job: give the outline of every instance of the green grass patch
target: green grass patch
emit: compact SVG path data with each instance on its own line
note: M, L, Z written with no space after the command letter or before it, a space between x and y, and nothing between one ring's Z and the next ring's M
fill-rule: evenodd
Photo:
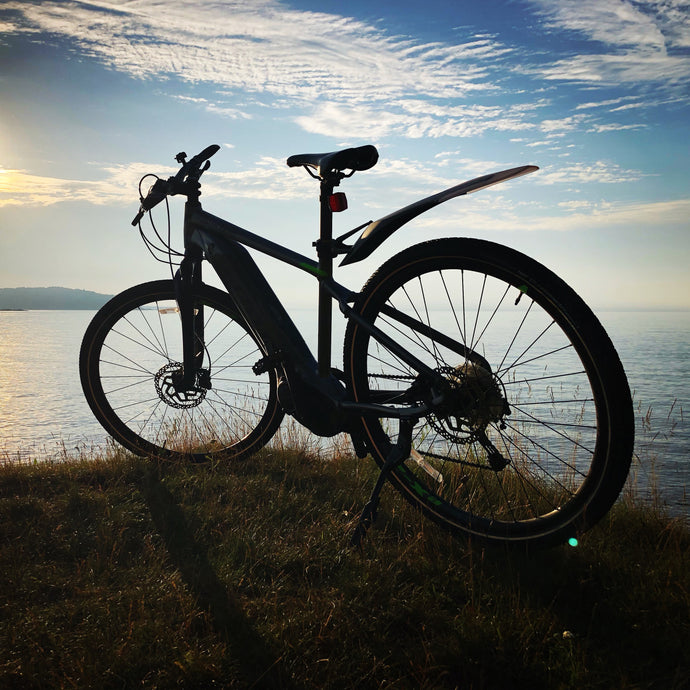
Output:
M360 551L349 548L348 541L377 474L371 462L343 457L330 461L304 450L267 450L242 463L160 466L119 452L98 460L0 466L0 688L256 687L261 688L680 688L690 687L690 533L686 524L629 500L620 502L602 523L583 537L578 548L563 547L528 556L499 549L485 549L449 536L421 518L389 488L385 488L379 518Z

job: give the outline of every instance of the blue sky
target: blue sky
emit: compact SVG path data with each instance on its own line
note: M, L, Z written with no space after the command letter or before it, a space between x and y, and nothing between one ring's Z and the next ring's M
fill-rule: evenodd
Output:
M476 175L522 164L540 165L540 172L445 204L402 228L369 259L339 272L342 282L354 289L389 255L419 240L448 235L477 236L510 245L544 262L574 286L596 308L690 308L690 126L690 2L686 0L464 0L315 2L170 0L67 2L2 1L0 7L0 287L59 285L111 293L167 273L148 256L130 222L137 209L137 181L145 173L172 174L178 150L192 154L214 142L222 146L204 180L204 208L309 255L317 221L316 183L303 172L285 167L288 155L372 143L380 149L379 165L343 183L351 208L336 218L336 231L346 230ZM270 261L262 261L288 305L311 305L312 280ZM181 201L173 200L174 231L179 238Z

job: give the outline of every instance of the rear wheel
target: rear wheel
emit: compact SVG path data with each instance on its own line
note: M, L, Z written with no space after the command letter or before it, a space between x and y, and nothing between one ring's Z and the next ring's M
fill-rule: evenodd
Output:
M276 395L276 378L273 370L255 376L251 366L265 355L225 293L205 285L193 298L197 314L204 313L204 342L199 344L199 356L203 358L202 370L192 390L178 391L175 387L175 379L182 371L182 334L173 281L157 281L136 286L116 296L98 312L85 333L80 354L80 375L85 396L98 421L118 442L135 453L200 460L222 457L238 458L255 452L273 436L283 417Z
M432 407L414 426L411 456L391 473L392 484L427 515L445 527L491 542L556 544L591 526L609 510L626 480L632 453L634 430L631 398L624 371L610 340L592 312L566 284L542 265L511 249L480 240L445 239L414 246L392 258L368 280L354 309L442 377L443 402L416 371L351 320L346 334L344 358L346 376L355 401L392 405L403 409L424 404ZM381 465L397 439L399 424L395 419L361 417L361 432L374 459Z

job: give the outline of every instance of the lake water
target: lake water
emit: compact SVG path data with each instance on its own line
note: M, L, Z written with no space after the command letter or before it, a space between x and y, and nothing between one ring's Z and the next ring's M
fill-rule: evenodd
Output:
M0 459L39 459L72 455L105 445L107 436L93 417L83 397L79 381L78 356L82 336L94 313L89 311L28 311L24 312L0 312ZM638 488L644 493L655 477L662 498L672 514L690 516L690 425L686 417L690 412L690 312L621 312L597 313L617 348L627 372L634 398L637 422L636 455L633 468ZM309 334L315 329L315 315L311 312L294 312L295 321ZM336 318L335 334L342 333L342 319ZM334 345L334 361L340 361L339 345ZM315 338L306 338L311 346Z

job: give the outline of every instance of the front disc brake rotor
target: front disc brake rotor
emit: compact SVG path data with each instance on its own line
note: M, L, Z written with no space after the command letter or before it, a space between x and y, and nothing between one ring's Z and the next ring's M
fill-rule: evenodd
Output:
M191 390L178 391L175 386L175 378L179 377L183 371L183 364L176 362L170 362L159 370L155 375L154 380L157 393L161 400L170 406L179 409L193 408L199 405L206 397L206 389L197 385Z

